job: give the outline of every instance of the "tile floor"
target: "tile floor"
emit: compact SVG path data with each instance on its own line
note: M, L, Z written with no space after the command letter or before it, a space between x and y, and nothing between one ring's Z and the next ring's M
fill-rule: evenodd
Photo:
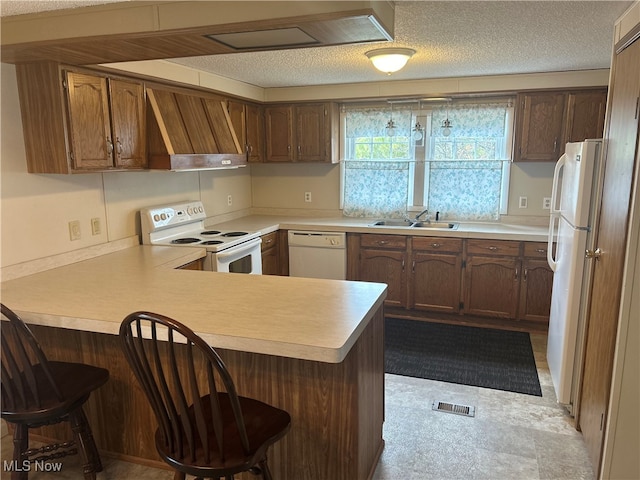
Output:
M373 480L449 480L465 479L508 480L560 480L595 479L581 435L573 426L572 418L557 404L545 358L545 336L531 336L543 395L539 397L392 375L386 377L386 420L384 428L385 448ZM171 472L104 458L105 470L98 475L98 480L136 479L167 480L173 477ZM81 470L74 457L68 457L60 473L37 472L29 475L30 480L55 480L82 479ZM431 404L434 400L477 407L473 418L448 413L432 411ZM11 458L11 438L5 435L2 439L2 461ZM9 479L9 474L3 471L0 476L2 480Z

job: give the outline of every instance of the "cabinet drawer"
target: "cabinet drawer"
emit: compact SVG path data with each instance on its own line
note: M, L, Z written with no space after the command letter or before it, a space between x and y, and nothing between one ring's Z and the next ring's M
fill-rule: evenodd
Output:
M546 258L547 254L548 244L545 242L524 242L524 256L532 258Z
M361 246L364 247L395 248L400 248L405 249L407 244L405 236L395 235L364 234L361 238Z
M462 252L462 239L458 238L438 237L412 237L412 245L414 250L442 251L445 252L456 252L454 253Z
M467 240L467 254L486 254L510 256L519 256L520 252L520 242L516 241L492 240L472 240Z
M262 251L269 249L276 245L277 241L277 231L264 235L261 237L262 241L261 248Z

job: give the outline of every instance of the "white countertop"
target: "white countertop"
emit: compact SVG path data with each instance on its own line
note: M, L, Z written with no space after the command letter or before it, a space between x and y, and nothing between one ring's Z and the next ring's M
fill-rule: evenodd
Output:
M188 325L214 347L333 363L342 361L386 296L386 284L223 273L174 269L205 255L202 248L138 246L1 283L2 302L21 316L28 323L110 334L118 334L120 322L131 312L143 310L164 314Z
M383 226L370 226L376 220L368 219L341 217L293 217L273 215L252 215L220 223L210 222L206 225L229 230L259 231L265 234L279 229L358 233L369 233L468 238L547 242L548 225L514 224L485 222L454 222L459 224L458 229L429 229Z

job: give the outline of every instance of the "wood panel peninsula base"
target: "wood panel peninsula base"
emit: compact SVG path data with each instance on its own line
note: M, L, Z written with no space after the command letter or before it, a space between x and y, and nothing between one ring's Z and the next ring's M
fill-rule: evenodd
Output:
M372 477L383 447L382 428L384 417L384 319L381 307L375 314L344 360L339 363L328 363L229 350L218 349L234 378L239 394L261 400L288 411L292 417L292 427L289 433L269 451L269 462L274 478L284 480L367 479ZM33 330L50 359L84 362L109 368L111 377L107 384L91 396L86 409L97 445L106 453L135 462L164 467L156 453L153 437L156 421L121 352L117 336L83 331L32 325ZM59 426L35 430L39 435L49 438L64 438L66 432ZM249 475L236 478L256 478Z

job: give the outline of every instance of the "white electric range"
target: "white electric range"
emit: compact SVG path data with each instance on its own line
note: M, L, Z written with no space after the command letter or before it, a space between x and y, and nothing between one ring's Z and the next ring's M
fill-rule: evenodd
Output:
M170 246L192 246L204 247L207 252L203 268L210 271L240 273L262 274L261 245L261 231L229 231L212 228L206 228L204 223L207 217L203 204L199 201L188 201L178 203L145 208L140 211L142 240L143 244Z

